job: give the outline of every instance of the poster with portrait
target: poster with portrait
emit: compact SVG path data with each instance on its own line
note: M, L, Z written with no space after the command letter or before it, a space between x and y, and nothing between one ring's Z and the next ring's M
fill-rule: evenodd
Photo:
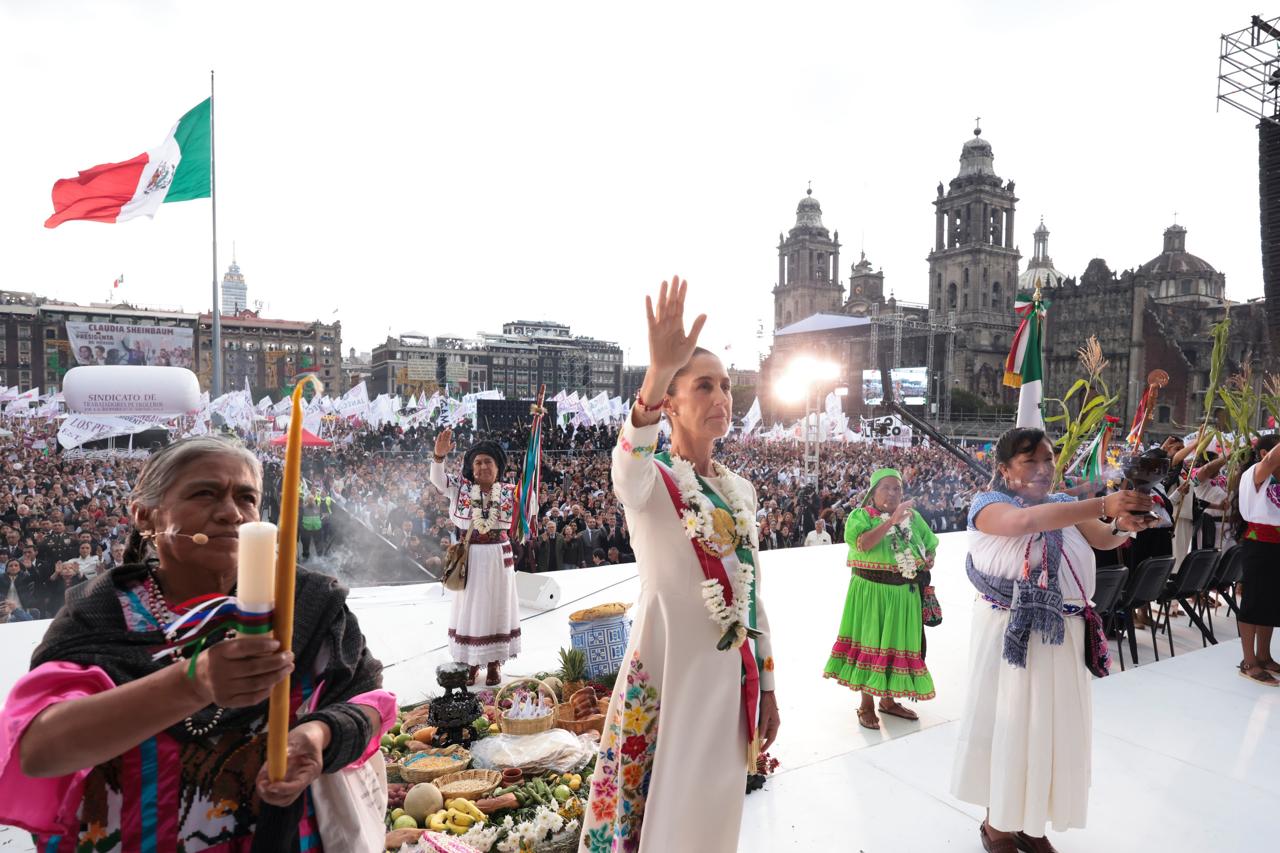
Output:
M145 365L193 368L193 329L181 327L68 322L66 326L72 352L78 365Z

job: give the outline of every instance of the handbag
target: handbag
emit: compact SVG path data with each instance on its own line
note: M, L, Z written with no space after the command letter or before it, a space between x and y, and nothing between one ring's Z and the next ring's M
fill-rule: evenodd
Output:
M1084 658L1086 667L1094 677L1103 678L1110 674L1111 657L1102 619L1090 604L1079 578L1064 549L1062 555L1080 591L1084 604L1083 616L1085 625L1085 639Z
M370 851L383 849L386 833L385 819L388 797L385 762L381 752L375 750L367 760L358 766L348 767L331 774L321 774L309 787L316 814L317 824L324 849L336 851Z
M469 527L463 542L451 544L447 550L445 560L445 568L442 580L443 587L449 591L458 592L465 590L467 579L467 569L469 550L469 543L474 527Z
M942 611L934 589L930 584L921 588L922 617L924 626L929 627L936 627L942 623Z

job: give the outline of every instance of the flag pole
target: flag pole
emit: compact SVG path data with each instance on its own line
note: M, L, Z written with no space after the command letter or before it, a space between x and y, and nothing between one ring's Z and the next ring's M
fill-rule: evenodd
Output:
M215 152L214 115L214 71L210 70L210 184L212 229L212 324L211 381L210 389L211 397L216 399L222 392L221 329L217 253Z

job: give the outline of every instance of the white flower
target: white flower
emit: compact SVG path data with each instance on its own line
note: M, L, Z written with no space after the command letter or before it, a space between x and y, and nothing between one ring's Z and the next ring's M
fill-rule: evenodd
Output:
M692 539L697 537L699 530L700 522L697 514L689 510L683 511L683 523L686 536Z

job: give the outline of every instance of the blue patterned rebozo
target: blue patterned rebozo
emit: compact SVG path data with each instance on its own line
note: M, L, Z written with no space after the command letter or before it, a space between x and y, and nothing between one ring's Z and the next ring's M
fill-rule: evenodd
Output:
M1002 658L1014 666L1025 668L1031 632L1040 633L1042 642L1052 645L1061 645L1065 638L1065 625L1062 607L1064 599L1057 579L1063 552L1063 534L1059 529L1038 534L1032 539L1031 557L1039 552L1048 578L1044 589L1034 581L1040 568L1032 566L1032 578L1027 580L1005 578L983 572L975 566L971 554L966 556L967 577L979 592L1009 609L1010 619L1004 635ZM968 530L976 531L975 519L981 510L994 503L1006 503L1025 508L1027 503L1014 496L995 490L976 495L969 511ZM1064 494L1051 494L1046 500L1050 503L1073 502L1074 498ZM1034 547L1036 541L1043 541L1042 550Z

